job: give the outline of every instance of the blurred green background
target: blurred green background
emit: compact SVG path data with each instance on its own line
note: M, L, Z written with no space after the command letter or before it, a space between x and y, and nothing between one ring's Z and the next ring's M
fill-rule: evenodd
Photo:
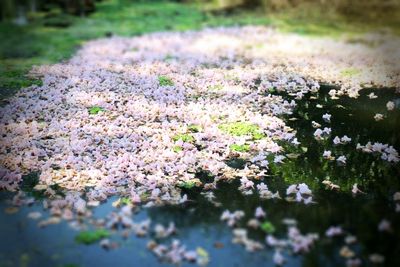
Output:
M126 0L2 0L0 18L0 100L10 96L19 88L41 83L26 75L33 65L37 65L58 62L68 58L87 40L115 35L132 36L155 31L181 31L216 26L245 25L267 25L282 31L293 32L304 35L321 35L339 38L345 35L349 39L360 34L371 31L389 32L396 35L400 34L399 12L400 8L399 0L278 0L188 0L184 1Z

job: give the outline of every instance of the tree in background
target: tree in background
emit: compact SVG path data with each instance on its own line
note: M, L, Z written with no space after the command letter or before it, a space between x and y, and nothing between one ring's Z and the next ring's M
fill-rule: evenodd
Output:
M40 10L45 11L49 11L53 7L57 7L61 9L64 14L84 16L94 11L95 11L95 4L96 0L0 0L0 7L1 11L0 14L0 21L15 19L20 20L23 16L25 18L27 12L36 12Z

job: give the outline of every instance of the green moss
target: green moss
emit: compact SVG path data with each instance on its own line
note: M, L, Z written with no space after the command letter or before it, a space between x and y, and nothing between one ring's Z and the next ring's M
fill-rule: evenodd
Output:
M103 109L105 108L103 108L99 106L95 106L88 108L88 110L89 114L94 115L95 115L105 110Z
M145 192L141 194L140 197L141 201L145 201L148 200L149 196L150 198L150 193L146 192Z
M224 132L234 136L251 136L253 140L258 140L264 138L265 136L261 131L261 129L256 125L251 123L245 122L236 122L232 123L228 123L219 125L219 129Z
M107 230L103 229L96 229L98 230L90 231L83 231L78 234L75 238L75 240L77 243L89 245L99 241L100 240L104 238L106 238L110 236L110 234Z
M179 186L179 187L187 189L191 189L200 185L201 183L199 179L191 179L193 180L183 181L177 185Z
M193 136L189 134L178 134L176 135L172 138L175 142L179 140L183 140L181 141L188 143L193 143L195 140Z
M188 126L188 130L191 132L192 132L196 133L201 131L202 130L201 126L192 124Z
M276 230L274 225L269 221L266 221L261 224L261 229L265 232L269 234L271 234L275 232L275 230Z
M230 144L230 148L232 151L241 152L248 152L250 150L250 146L247 144L240 145L236 144L232 144L231 146Z
M123 205L128 205L132 204L132 202L130 198L126 197L122 197L121 199L120 197L120 203Z
M164 61L170 61L174 59L176 59L176 57L172 55L168 54L164 57Z
M184 149L180 146L174 146L173 149L173 151L177 153L183 150Z
M218 91L222 90L224 87L220 84L215 84L217 85L208 86L208 88L209 90Z
M165 76L160 76L158 77L159 85L162 86L172 86L174 85L173 81L169 78Z
M21 190L25 192L33 192L34 190L33 188L38 184L39 180L39 173L37 172L32 172L28 174L23 176L22 177L22 182L20 186Z
M254 140L260 140L266 137L265 136L263 133L259 132L254 132L253 135L252 134Z
M342 76L349 77L355 76L360 74L361 72L361 70L356 68L348 68L344 69L340 72Z
M18 266L23 267L27 267L29 266L29 262L31 262L31 257L28 255L30 254L24 253L22 254L21 254L19 259L20 261L20 265Z

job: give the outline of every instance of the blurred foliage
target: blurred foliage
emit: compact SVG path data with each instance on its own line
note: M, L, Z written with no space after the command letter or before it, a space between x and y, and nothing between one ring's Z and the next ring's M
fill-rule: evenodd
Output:
M400 8L400 1L396 0L372 0L368 1L358 0L255 0L218 0L210 1L206 0L202 3L208 3L209 8L216 14L233 14L238 12L238 10L256 10L269 18L270 24L277 27L281 30L299 33L300 34L324 34L335 35L348 32L356 33L385 28L385 29L399 34L400 24L399 16Z
M2 0L0 3L0 20L12 19L21 15L27 12L33 12L50 11L56 7L62 9L64 14L79 15L83 16L92 12L95 11L95 2L99 2L102 0Z
M391 14L394 18L400 7L400 3L396 0L371 0L367 1L361 0L292 0L214 0L216 1L211 1L217 8L227 10L228 12L233 10L236 8L247 8L262 7L265 11L267 13L279 12L291 10L302 11L300 15L305 16L314 15L315 12L319 12L323 17L330 13L334 13L353 19L366 19L383 20L387 21L387 16ZM208 0L201 2L210 3Z

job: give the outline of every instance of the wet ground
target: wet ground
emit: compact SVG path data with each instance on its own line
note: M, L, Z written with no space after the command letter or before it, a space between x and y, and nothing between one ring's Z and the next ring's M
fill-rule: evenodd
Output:
M261 205L267 214L266 219L274 225L276 237L285 236L287 227L281 221L288 218L295 219L302 233L316 232L321 236L310 252L304 255L283 255L287 258L286 266L345 266L346 259L339 252L345 244L344 235L328 239L324 232L331 226L340 226L349 234L356 236L358 241L347 246L362 260L362 266L374 266L368 259L371 254L378 253L386 258L382 266L400 266L400 214L395 212L394 193L400 190L400 171L399 164L388 163L375 154L365 153L355 148L357 143L364 145L369 141L393 145L395 149L400 149L400 96L390 89L374 90L362 90L358 99L344 96L332 101L329 96L330 86L323 86L317 94L309 94L300 101L293 114L286 118L286 123L297 131L296 136L302 145L296 148L283 144L292 157L280 165L271 163L270 170L264 180L270 190L284 192L290 184L306 183L312 189L314 204L291 203L281 199L261 200L257 194L245 196L237 189L240 182L220 183L215 191L214 204L206 199L198 188L184 190L190 200L182 205L146 208L140 209L133 217L139 221L150 218L153 223L167 224L174 221L179 233L162 242L168 243L171 238L177 238L190 249L202 248L208 252L210 260L209 266L274 266L273 257L274 250L268 248L252 253L246 251L241 245L231 243L232 229L219 219L224 210L243 210L246 215L238 224L246 229L246 222L253 216L255 208ZM15 213L2 212L0 216L1 237L0 250L0 266L158 266L161 262L145 247L150 237L140 238L132 235L123 240L117 230L110 237L119 244L119 249L105 250L96 243L89 245L77 244L74 237L79 233L63 222L43 228L37 228L37 221L26 218L29 211L43 211L41 202L37 201L31 207L22 207ZM333 129L330 138L318 142L313 135L312 120ZM94 217L103 218L114 208L111 204L116 198L93 209ZM347 159L346 166L340 166L334 161L323 159L323 150L330 150L334 156L345 155ZM352 139L350 144L335 146L332 141L333 137L345 135ZM264 243L265 233L261 230L249 230L249 237ZM9 193L1 192L0 210L8 208L7 200L13 196ZM391 223L391 231L378 231L378 225L384 219ZM321 182L328 179L339 186L340 190L330 190ZM356 182L363 193L353 196L351 189ZM396 109L387 112L386 105L387 101L395 101ZM321 119L324 113L332 114L331 123L326 123ZM377 112L385 115L383 120L375 121L374 116ZM372 91L378 96L375 100L367 97ZM237 160L231 163L240 169L242 164Z

